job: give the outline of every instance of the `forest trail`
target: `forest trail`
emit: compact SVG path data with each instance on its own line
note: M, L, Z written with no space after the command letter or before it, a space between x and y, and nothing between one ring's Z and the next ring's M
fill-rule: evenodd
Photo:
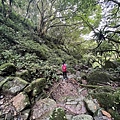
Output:
M10 115L12 119L13 118L16 119L21 118L20 120L25 119L23 120L27 120L27 118L31 120L48 120L52 112L57 108L62 108L62 110L64 110L67 120L78 120L80 118L83 120L93 120L93 115L92 117L90 113L95 113L95 111L101 109L97 101L91 97L92 98L88 98L88 90L86 87L82 87L80 83L71 75L70 77L69 75L67 80L63 80L61 77L58 82L54 82L51 88L46 92L47 97L38 99L32 104L30 105L32 106L31 108L27 108L26 105L26 101L24 101L27 96L27 95L24 96L23 92L21 92L15 96L6 94L4 95L0 95L0 109L2 110L3 114L2 118L9 118ZM96 116L96 119L94 120L98 120L100 117L104 118L102 117L107 118L104 120L113 120L105 115L101 114L98 114L101 116ZM21 113L19 114L18 110L24 109L28 110L28 116L26 116L26 111L20 111ZM108 115L110 114L108 113L107 113ZM12 104L11 102L12 100Z
M54 99L56 102L58 107L62 107L66 112L66 113L70 114L68 113L75 115L83 113L87 112L86 111L86 107L85 107L83 99L88 95L87 89L80 86L78 82L75 79L71 78L66 80L59 79L61 80L57 83L54 83L54 84L50 91L52 92L50 92L52 99Z
M65 112L67 119L68 120L72 120L75 116L79 117L78 116L82 119L81 117L82 115L84 116L83 119L88 120L88 119L91 120L91 117L88 115L92 115L88 112L93 112L100 108L99 104L96 99L90 98L88 98L88 92L87 88L80 86L80 84L76 79L67 77L69 78L66 80L60 79L58 83L54 83L54 84L50 91L51 97L53 99L56 101L57 105L58 108L62 108ZM104 118L106 120L112 120L111 117L111 115L105 111L106 114L100 114L99 116L95 116L94 119L97 120L101 118ZM82 84L86 84L87 82L85 79ZM91 111L88 111L89 110Z

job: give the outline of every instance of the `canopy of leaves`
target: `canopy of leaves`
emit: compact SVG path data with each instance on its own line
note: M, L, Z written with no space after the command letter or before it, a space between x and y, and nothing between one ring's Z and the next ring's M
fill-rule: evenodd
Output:
M85 46L89 46L90 42L85 42L86 38L84 38L84 36L89 34L92 30L93 32L95 37L91 39L93 39L96 41L97 45L94 46L93 52L97 55L104 55L104 53L112 52L116 54L117 58L119 57L119 49L120 51L119 43L120 43L119 39L119 35L120 31L119 32L120 27L119 22L120 24L119 18L120 13L119 9L120 5L119 1L111 0L99 0L101 1L93 0L27 0L29 1L24 0L18 1L20 0L13 1L15 0L11 0L7 1L4 1L2 5L6 5L11 6L11 9L17 11L24 19L24 21L28 20L30 21L29 28L32 24L34 28L34 32L36 32L39 36L43 37L44 36L51 36L47 38L49 38L56 44L64 45L66 47L62 47L67 53L78 54L83 56L86 52L90 52L89 47L85 49ZM3 9L3 11L5 10L9 12L9 6L7 9ZM104 41L105 45L102 44ZM107 53L106 55L110 57ZM103 48L104 45L104 50Z

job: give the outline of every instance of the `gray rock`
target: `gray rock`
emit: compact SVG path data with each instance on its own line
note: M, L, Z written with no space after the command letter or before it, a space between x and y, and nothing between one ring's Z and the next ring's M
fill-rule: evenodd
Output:
M75 105L79 102L73 101L69 102L66 102L66 106L67 104L70 105Z
M89 115L81 114L83 115L78 115L73 117L72 120L93 120L93 117Z
M14 94L22 90L22 89L29 83L24 80L18 77L7 77L8 79L3 85L2 87L3 91L9 92L13 94Z
M88 109L89 110L93 113L95 113L99 108L99 104L95 103L93 99L86 99L88 98L84 99L85 102Z
M44 120L48 119L50 115L51 115L53 111L56 107L56 102L53 100L49 98L45 98L47 99L42 99L36 102L36 103L33 107L32 111L33 111L32 115L32 119L39 120Z
M71 115L66 115L67 120L71 120L73 116Z
M24 108L30 105L29 99L27 95L28 94L26 94L22 92L20 93L14 97L9 101L11 104L11 101L17 112L18 112L22 111Z
M4 77L0 76L0 83L3 79L4 81Z

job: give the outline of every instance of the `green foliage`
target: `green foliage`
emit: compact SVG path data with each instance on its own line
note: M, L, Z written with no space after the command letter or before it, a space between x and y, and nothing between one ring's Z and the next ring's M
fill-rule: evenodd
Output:
M20 57L15 60L17 61L15 61L18 68L19 69L28 69L26 70L37 68L35 69L39 68L42 63L41 59L40 61L39 58L34 54L32 54L26 53L25 56L17 56Z
M21 9L25 7L22 7L26 5L26 4L25 0L20 0L22 1L17 0L13 2L15 3L13 4L17 7L20 7Z
M4 21L4 17L2 13L0 11L0 22L3 23Z
M46 64L47 65L44 65L41 69L42 75L46 78L48 85L51 85L55 82L59 80L59 79L56 73L57 73L57 67L54 65L50 66Z
M9 18L7 19L6 24L7 26L10 27L11 29L16 32L16 31L22 31L23 28L21 28L20 24L17 24L19 22L15 23L15 21L10 19ZM15 32L14 35L15 35ZM21 28L21 29L20 28Z
M42 59L47 59L47 57L51 56L49 54L48 47L44 44L40 45L40 44L32 40L27 39L29 38L24 38L24 40L22 41L20 41L23 48L25 48L28 52L32 52L37 54L37 56L38 56ZM26 42L25 43L25 41L26 41Z
M77 63L76 59L84 61L85 64L90 61L91 64L96 58L96 61L100 61L104 62L102 57L97 57L92 54L91 55L91 50L89 50L89 48L93 49L95 45L93 42L89 41L86 42L82 37L82 35L83 35L90 32L91 30L86 23L88 23L87 22L96 27L97 27L101 18L101 9L99 5L96 5L96 1L94 0L90 0L86 1L82 0L78 1L79 0L70 0L66 1L62 0L56 0L52 5L54 6L51 6L50 1L44 0L43 3L43 7L42 5L42 1L39 1L38 5L41 10L42 10L42 6L45 12L44 16L47 23L45 23L45 27L49 27L48 34L52 36L50 41L47 39L42 40L37 34L34 34L33 25L34 22L37 26L40 21L39 22L38 18L40 13L36 7L37 5L36 0L31 2L28 11L26 18L29 16L29 19L24 19L28 5L28 1L22 0L23 1L15 0L17 1L13 1L12 7L12 11L13 12L9 13L9 17L5 18L3 14L2 15L2 10L0 7L0 32L1 36L0 37L1 41L0 48L1 55L0 56L1 60L0 62L1 66L4 63L9 62L13 63L17 66L18 70L23 69L30 69L31 73L32 73L38 75L39 77L38 73L36 74L36 69L34 68L39 68L40 65L41 67L42 62L47 60L49 63L48 67L49 66L54 64L57 65L61 65L63 59L66 60L67 64L72 66L72 67ZM112 47L110 43L108 45L107 42L103 44L102 45L101 49L109 49ZM111 57L111 53L106 55L105 56ZM56 19L56 14L57 14L60 13L60 19L58 14L57 18ZM64 44L60 46L59 45L59 44L57 43ZM55 10L58 10L58 13L55 12ZM51 29L50 26L54 25ZM52 39L52 38L56 38L57 36L57 39ZM47 45L46 45L42 43L47 43ZM31 35L31 31L33 32ZM33 35L35 36L37 37L33 37ZM59 50L57 47L59 46ZM86 10L87 7L87 12ZM31 19L34 18L36 19ZM37 27L38 28L41 26ZM62 51L61 49L62 46Z
M14 34L15 36L14 30L7 26L3 24L3 25L0 26L0 32L2 36L2 37L6 38L5 37L10 40L14 39Z
M101 50L111 50L114 46L110 43L109 43L106 41L102 42L102 43L98 50L100 49Z
M120 115L118 111L111 109L108 110L109 112L115 120L119 120L120 119Z
M120 59L119 57L116 61L120 64Z
M6 50L2 51L0 56L1 60L0 63L1 65L5 63L14 63L18 69L23 68L18 65L19 63L20 62L21 62L21 64L25 61L20 61L20 59L21 56L14 51L15 50L9 49L11 50ZM22 66L24 66L23 64Z
M65 114L64 110L63 110L60 108L56 108L53 112L51 116L50 115L50 120L67 120Z

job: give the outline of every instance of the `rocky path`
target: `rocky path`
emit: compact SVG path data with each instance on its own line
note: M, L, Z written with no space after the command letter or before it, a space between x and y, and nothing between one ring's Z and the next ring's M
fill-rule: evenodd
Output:
M37 120L49 120L49 116L55 108L61 108L65 113L66 119L59 119L61 118L51 119L54 120L90 120L112 120L110 114L105 111L107 114L108 115L101 113L104 111L100 111L101 108L100 107L96 100L92 98L88 98L88 92L86 88L81 87L77 81L75 79L71 78L70 79L63 81L62 78L59 82L55 83L54 84L49 93L49 98L43 100L36 103L38 105L33 107L33 113L34 119L40 118ZM99 112L100 113L95 116L92 115L97 111L98 108ZM35 114L38 113L38 109L39 110L39 114ZM40 113L44 112L43 113L43 114Z
M67 116L77 115L86 113L86 111L87 111L85 106L83 100L87 95L87 90L83 88L81 88L77 82L73 79L68 79L70 80L62 81L58 84L60 85L55 85L53 86L57 86L52 93L52 96L53 98L56 102L58 107L62 107L66 112Z
M105 111L102 110L99 105L96 99L94 99L88 95L88 92L86 88L80 86L80 84L72 77L67 80L64 80L60 79L59 82L55 82L49 91L47 91L47 96L43 99L38 99L33 103L31 105L30 101L31 101L28 97L23 91L15 95L9 95L9 93L5 94L6 93L1 93L0 98L0 120L112 120L110 114ZM64 114L64 116L62 113L58 114L58 111L56 114L58 115L53 117L59 117L63 115L63 119L62 117L58 119L59 118L51 118L49 117L53 115L53 111L56 109L63 110ZM96 115L95 112L98 111L98 112Z

